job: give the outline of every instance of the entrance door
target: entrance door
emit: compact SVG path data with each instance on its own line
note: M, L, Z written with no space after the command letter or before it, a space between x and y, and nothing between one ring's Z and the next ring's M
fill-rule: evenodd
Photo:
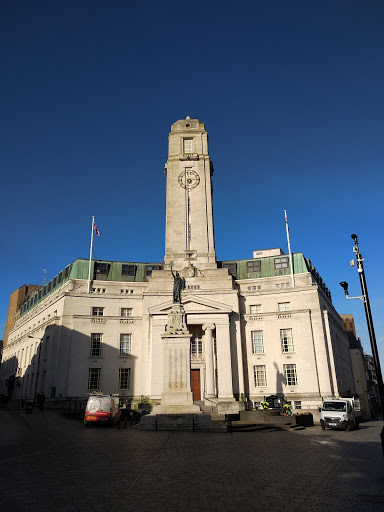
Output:
M200 377L200 369L191 369L191 390L193 394L193 400L196 401L200 401L201 399Z

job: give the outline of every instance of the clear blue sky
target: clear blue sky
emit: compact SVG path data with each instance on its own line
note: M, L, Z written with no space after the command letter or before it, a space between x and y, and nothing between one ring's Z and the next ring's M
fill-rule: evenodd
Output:
M357 271L348 266L353 257L350 233L358 233L383 365L384 346L382 236L383 215L384 49L384 4L381 0L261 1L164 1L92 0L2 0L0 8L1 88L2 92L1 127L2 210L0 323L3 331L10 293L24 283L41 284L45 268L49 279L78 257L88 258L91 218L93 214L103 237L96 239L95 256L100 259L162 262L164 254L165 188L164 164L167 158L167 138L171 123L188 115L205 122L210 136L210 154L214 164L214 204L216 247L218 259L250 258L254 249L277 247L287 250L283 210L288 209L293 251L302 251L315 265L333 294L333 303L340 313L353 313L365 349L370 352L362 301L346 301L338 281L349 281L351 296L360 294Z

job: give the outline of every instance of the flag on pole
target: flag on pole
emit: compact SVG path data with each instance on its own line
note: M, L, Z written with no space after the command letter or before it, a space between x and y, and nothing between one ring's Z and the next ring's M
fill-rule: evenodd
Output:
M95 223L93 225L94 232L99 236L101 236L101 234L97 227Z
M288 229L289 233L290 232L292 231L289 229L288 223L286 210L284 211L285 213L285 219L286 225Z

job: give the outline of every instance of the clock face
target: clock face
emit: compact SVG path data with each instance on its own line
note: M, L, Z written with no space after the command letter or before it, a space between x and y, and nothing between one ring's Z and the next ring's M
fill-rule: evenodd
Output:
M198 186L200 182L200 178L198 174L193 170L185 169L185 170L181 172L178 178L179 185L186 189L193 189Z

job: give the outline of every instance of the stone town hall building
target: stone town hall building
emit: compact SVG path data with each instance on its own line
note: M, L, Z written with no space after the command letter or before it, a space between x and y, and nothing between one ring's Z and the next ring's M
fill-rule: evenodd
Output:
M172 302L173 281L168 262L185 277L186 286L182 298L191 335L191 382L194 400L219 403L219 409L225 410L225 403L237 401L242 394L254 402L261 402L265 396L280 393L298 409L320 405L322 398L353 393L354 389L347 338L340 318L332 304L329 291L311 263L301 252L292 254L293 276L290 269L290 258L279 249L254 251L248 260L218 261L216 257L212 208L212 185L213 165L208 153L208 137L203 122L188 117L173 124L169 137L169 153L166 165L166 237L164 262L92 261L92 284L88 292L88 260L79 259L70 264L43 287L27 296L18 313L17 319L5 342L0 377L0 392L10 392L15 396L32 396L43 391L48 398L79 398L96 389L138 400L143 396L160 401L163 383L162 338Z

